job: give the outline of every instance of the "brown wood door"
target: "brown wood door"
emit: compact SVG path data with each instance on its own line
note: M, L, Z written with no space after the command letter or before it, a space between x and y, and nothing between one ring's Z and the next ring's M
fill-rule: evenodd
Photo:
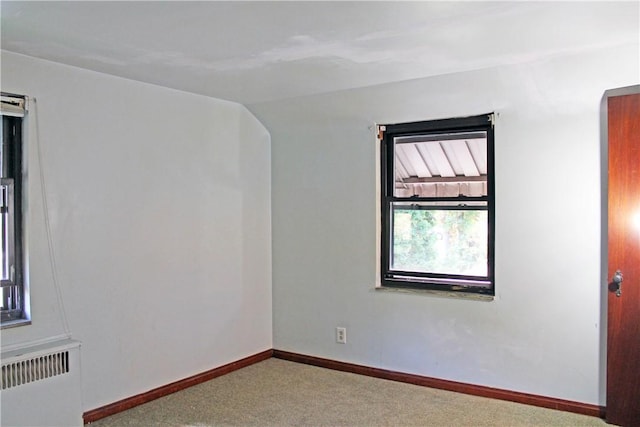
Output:
M608 147L609 153L608 176L608 273L609 278L607 348L607 387L606 420L610 423L625 426L640 426L640 94L608 97ZM620 292L614 276L618 270L621 275Z

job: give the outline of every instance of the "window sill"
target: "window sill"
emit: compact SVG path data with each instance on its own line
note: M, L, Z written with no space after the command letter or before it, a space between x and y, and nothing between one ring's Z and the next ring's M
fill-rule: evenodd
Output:
M376 286L374 289L375 292L387 293L385 292L394 293L418 294L444 298L448 298L483 301L493 301L496 296L463 292L456 292L440 290L406 288L394 287Z
M3 322L0 329L7 329L16 327L30 325L32 320L28 319L14 319L16 320L12 320L4 322Z

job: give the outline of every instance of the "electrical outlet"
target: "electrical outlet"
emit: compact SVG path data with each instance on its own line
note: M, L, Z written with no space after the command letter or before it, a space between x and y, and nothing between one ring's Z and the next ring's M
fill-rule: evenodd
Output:
M337 343L346 344L347 341L346 328L342 327L337 327L336 330L336 341Z

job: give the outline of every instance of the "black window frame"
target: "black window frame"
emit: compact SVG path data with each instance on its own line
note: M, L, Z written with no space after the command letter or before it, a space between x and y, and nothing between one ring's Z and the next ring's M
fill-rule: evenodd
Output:
M418 289L472 294L495 295L495 209L494 126L493 113L475 116L404 123L380 126L381 134L380 153L381 247L380 270L382 287ZM415 208L421 208L419 203L440 202L458 202L457 210L473 209L481 210L477 207L472 207L473 202L486 202L488 217L487 276L475 276L394 270L390 269L392 253L391 249L393 235L392 220L394 203L403 202L415 202ZM451 133L464 133L477 131L486 132L487 144L487 195L478 197L463 196L453 197L394 197L395 180L395 138L400 137L433 135ZM431 206L426 209L447 209L447 207L437 207Z
M2 230L2 239L10 239L8 246L13 253L8 256L12 262L9 262L8 268L13 271L8 278L2 280L2 291L0 295L2 299L2 308L0 312L0 322L3 327L10 322L27 319L25 303L23 240L24 234L22 201L24 184L23 179L23 117L2 114L2 136L0 162L0 167L4 200L2 210L2 215L12 216L9 223L12 228L6 234Z

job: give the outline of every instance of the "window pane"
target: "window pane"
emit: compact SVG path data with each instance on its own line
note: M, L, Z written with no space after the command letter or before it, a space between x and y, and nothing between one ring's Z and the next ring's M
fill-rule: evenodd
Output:
M10 319L15 318L16 314L15 311L20 309L19 298L19 288L16 286L7 286L1 288L2 300L2 318L6 320L6 319Z
M403 271L487 277L488 273L488 210L457 209L453 207L444 208L433 206L411 206L395 204L392 209L393 215L393 230L391 250L391 269Z
M487 133L483 131L430 135L419 135L399 137L394 138L394 172L395 178L394 197L457 197L461 196L478 197L487 195Z
M0 274L2 281L0 319L4 322L10 320L22 318L24 313L23 296L21 248L22 236L21 222L22 170L22 118L3 116L0 145Z
M1 288L2 298L2 305L1 309L4 310L9 310L13 308L11 302L11 288L9 287L3 287L5 288Z
M13 210L13 180L5 178L1 178L0 191L0 225L1 243L0 274L2 280L14 280L10 276L10 268L13 258L13 253L15 246L13 240L14 233L13 226L13 218L10 217Z
M7 214L0 214L1 241L0 276L2 280L9 280L8 255L8 242L8 230L6 218Z

